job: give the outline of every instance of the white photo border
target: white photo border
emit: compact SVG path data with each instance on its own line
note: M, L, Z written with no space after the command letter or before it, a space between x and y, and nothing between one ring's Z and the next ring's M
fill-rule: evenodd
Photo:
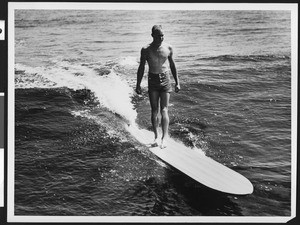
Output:
M235 223L239 222L264 223L284 223L296 217L296 196L297 184L296 180L297 174L297 114L298 68L298 4L292 3L285 4L271 3L264 4L254 3L163 3L72 3L42 2L44 3L32 2L8 2L8 104L8 125L7 129L8 139L8 163L7 170L8 174L7 181L7 222L72 222L76 223L85 222L116 222L120 223L129 222L188 222L193 223L197 222L218 223ZM292 133L291 137L292 141L292 161L291 176L292 180L291 184L291 216L279 217L249 216L230 216L226 217L222 216L218 217L196 216L169 216L171 217L147 216L17 216L14 214L15 208L15 175L15 114L15 90L14 77L15 51L14 47L15 33L14 25L15 21L15 9L42 9L103 10L289 10L291 13L291 60L292 68L291 85L292 110L291 112L292 118L291 127Z

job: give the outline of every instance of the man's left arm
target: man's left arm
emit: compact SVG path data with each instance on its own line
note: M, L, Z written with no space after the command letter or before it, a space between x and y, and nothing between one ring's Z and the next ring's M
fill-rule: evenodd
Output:
M169 47L170 53L168 58L169 62L171 71L175 81L175 92L179 92L180 88L180 87L177 71L174 60L173 59L173 49L171 46Z

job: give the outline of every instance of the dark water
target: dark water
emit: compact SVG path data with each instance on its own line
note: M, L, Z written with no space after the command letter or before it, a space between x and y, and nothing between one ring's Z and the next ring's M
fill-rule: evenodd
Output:
M291 93L290 14L286 11L171 11L152 12L146 20L140 11L23 11L16 12L15 121L15 215L40 215L151 216L289 216L291 212ZM150 129L150 107L148 101L146 75L142 85L144 94L137 96L134 91L140 48L151 41L150 30L154 23L161 23L165 29L165 40L174 46L176 63L181 83L182 91L171 96L170 117L170 136L193 148L199 148L208 156L246 176L254 184L254 194L246 196L233 196L211 190L196 182L159 160L125 130L124 123L137 123L140 127Z

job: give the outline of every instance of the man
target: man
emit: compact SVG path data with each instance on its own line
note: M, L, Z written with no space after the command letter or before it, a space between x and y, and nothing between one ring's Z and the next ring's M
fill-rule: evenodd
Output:
M172 90L170 78L170 69L175 81L175 93L179 92L180 88L177 72L173 58L173 50L171 46L163 42L164 38L164 34L160 25L154 25L152 28L152 33L153 41L141 50L140 62L137 73L137 77L136 92L141 95L141 89L140 85L143 77L146 61L149 67L148 82L148 90L151 108L151 118L152 126L154 134L154 142L151 146L155 147L159 145L158 140L158 123L159 125L158 116L159 104L160 102L160 107L162 119L162 129L161 148L166 148L166 143L165 141L168 136L169 119L168 112L169 101L170 97L170 93Z

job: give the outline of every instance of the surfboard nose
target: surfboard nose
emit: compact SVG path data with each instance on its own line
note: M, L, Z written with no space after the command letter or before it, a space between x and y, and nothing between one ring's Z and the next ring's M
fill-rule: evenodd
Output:
M253 185L247 178L243 177L244 181L242 187L240 188L231 189L235 191L229 191L226 193L228 193L236 195L247 195L252 194L254 190L254 186Z
M247 194L252 194L254 190L254 187L252 183L247 179L248 183L248 188L245 188L246 195Z
M221 171L222 169L222 178L215 174L215 179L219 180L220 181L224 181L220 184L216 185L215 184L211 185L211 183L207 183L209 184L208 186L216 190L226 193L236 195L248 195L253 193L254 189L254 187L250 180L238 172L219 163L214 161L213 159L206 160L210 161L212 161L207 164L211 164L216 170L217 171Z

